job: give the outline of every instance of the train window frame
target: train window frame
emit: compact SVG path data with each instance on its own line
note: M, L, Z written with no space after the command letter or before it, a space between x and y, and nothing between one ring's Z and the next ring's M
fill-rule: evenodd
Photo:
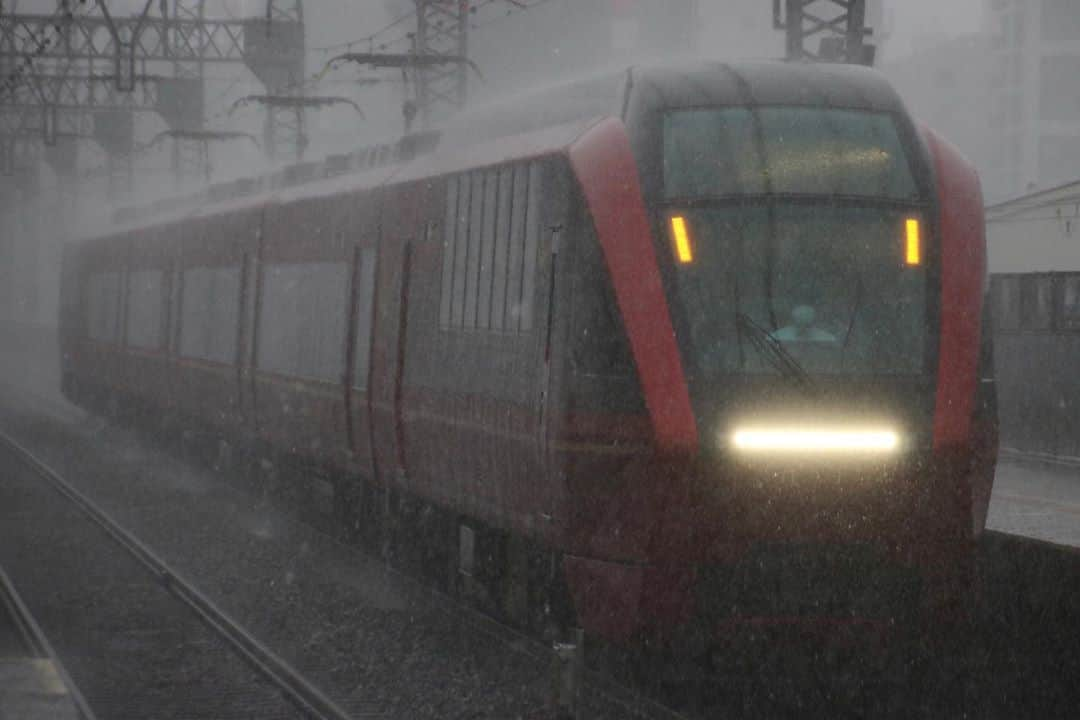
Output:
M369 392L372 354L374 343L375 315L375 301L377 278L378 253L374 247L362 247L357 250L354 261L356 315L353 329L355 336L352 369L352 387L361 392Z
M506 320L507 330L520 331L521 327L523 282L525 243L525 239L529 219L527 210L529 173L527 164L515 164L511 206L510 249L508 263L508 281L506 305Z
M1057 313L1058 329L1069 332L1080 332L1080 273L1066 273L1059 277L1057 300ZM1070 287L1075 288L1075 295L1071 306L1068 301Z
M993 282L994 314L997 330L1003 332L1019 332L1022 326L1020 304L1021 291L1020 291L1022 276L1009 274L995 276Z
M179 270L181 289L179 300L179 317L176 353L179 357L224 366L235 366L239 344L239 324L241 309L241 266L237 264L184 265ZM192 288L191 278L197 271L207 271L215 274L212 278L216 284L219 275L223 277L228 273L230 283L235 283L231 303L207 302L208 311L203 315L213 321L199 330L203 337L202 352L195 351L185 342L186 332L196 331L190 325L191 314L187 305ZM214 343L227 337L228 350L214 350ZM219 324L218 331L222 331L220 337L215 336L215 327ZM228 297L230 288L221 297Z
M498 172L495 168L484 171L481 238L479 265L479 278L476 325L477 329L498 330L492 319L492 303L494 283L494 261L496 220L498 207Z
M829 179L817 174L805 173L807 187L798 187L798 183L785 184L776 175L779 168L788 165L796 169L801 165L784 156L773 157L788 145L797 149L804 138L791 138L785 144L783 132L766 132L764 136L769 144L758 147L749 165L743 165L733 155L729 159L729 173L716 175L738 179L740 173L751 174L722 192L674 192L674 186L688 183L686 170L680 174L671 165L680 155L675 145L686 134L674 132L676 123L693 121L693 116L732 114L723 125L729 132L741 130L734 121L743 112L746 123L741 141L725 144L729 148L741 147L747 138L757 138L763 124L782 126L792 123L785 113L806 113L795 125L811 126L816 119L829 126L856 117L877 122L886 121L886 125L867 125L860 129L884 142L876 149L895 159L894 168L900 174L883 174L878 180L882 182L881 192L869 193L847 187L831 189L831 195L902 202L916 202L923 199L926 191L919 179L918 159L910 154L905 142L904 122L901 116L893 111L839 107L814 107L779 102L756 106L736 105L692 105L669 108L661 113L661 195L666 203L702 197L743 197L778 194L798 196L822 193L821 184ZM831 180L846 176L841 172ZM897 184L899 189L886 189ZM779 143L771 139L782 138Z
M122 273L118 270L105 269L88 273L84 289L85 312L84 317L86 338L90 341L105 344L115 344L120 336ZM100 324L104 330L107 326L108 332L96 333L94 328ZM106 280L111 278L113 287L110 289ZM104 323L96 322L103 319ZM95 284L96 279L101 284ZM108 312L107 316L101 312Z
M543 166L540 161L522 161L460 173L447 178L445 217L443 228L439 326L442 331L523 334L534 330L535 296L540 268L540 260Z
M255 368L257 372L313 382L336 385L342 384L346 368L346 352L348 344L351 264L343 260L317 260L301 262L264 262L260 270L260 308L255 347ZM289 357L282 353L272 351L282 347L297 348L296 354ZM283 307L295 313L292 318L279 311ZM327 307L336 311L336 316L326 312ZM318 318L323 324L312 322L312 318ZM279 293L285 287L289 292Z
M508 330L508 317L506 305L508 296L510 263L509 257L511 244L512 208L514 175L513 166L504 166L498 170L497 206L495 232L496 240L493 267L494 278L492 302L492 328L499 330Z
M440 306L440 327L449 327L451 323L451 310L453 295L453 273L454 265L452 260L455 254L458 223L457 218L457 210L459 187L459 176L454 175L447 179L445 202L445 219L443 225L443 259L441 271Z
M468 254L464 283L465 301L463 323L465 329L486 329L478 321L478 311L480 292L480 275L482 252L485 187L485 171L474 171L469 174L471 187L469 214Z
M1055 317L1056 313L1056 284L1053 274L1039 273L1023 276L1020 287L1020 319L1022 329L1027 332L1042 333L1053 331L1057 325Z
M165 269L157 267L140 267L128 269L125 293L125 346L141 351L156 352L163 350L166 344L166 330L164 322L166 307L166 284L167 273ZM156 296L157 306L155 328L152 340L147 340L151 336L141 334L150 325L144 326L132 322L133 317L140 321L150 322L150 316L142 317L144 302L152 300ZM157 275L156 288L152 288L146 295L137 295L133 292L139 288L139 276L153 275ZM140 334L133 338L133 332Z
M450 320L448 328L464 328L466 288L465 280L467 271L470 215L468 211L471 202L472 182L469 174L463 173L458 176L457 204L454 221L456 238L453 256L449 259L452 263ZM449 258L444 257L444 262Z
M522 308L519 320L519 327L522 332L531 332L534 323L536 287L539 271L539 254L541 238L541 229L539 219L541 213L543 170L541 163L535 162L528 165L528 183L526 213L526 233L523 251L523 281L521 297Z

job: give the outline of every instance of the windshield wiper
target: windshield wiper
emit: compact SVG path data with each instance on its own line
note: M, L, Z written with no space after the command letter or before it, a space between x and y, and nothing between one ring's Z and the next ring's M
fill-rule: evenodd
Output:
M798 362L771 333L758 324L745 313L736 312L736 330L740 338L745 333L751 344L762 358L775 370L785 378L804 391L811 392L815 389L813 381Z

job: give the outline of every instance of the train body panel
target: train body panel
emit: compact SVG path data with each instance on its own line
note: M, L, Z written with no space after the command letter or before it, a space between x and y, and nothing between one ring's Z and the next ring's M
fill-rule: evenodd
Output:
M419 156L396 170L325 182L99 238L69 249L65 259L64 388L73 399L100 410L111 393L237 441L264 447L334 477L335 493L373 487L436 508L457 524L542 548L565 580L582 624L613 641L677 628L722 594L699 581L708 568L729 568L774 555L867 547L869 560L932 573L970 557L970 542L983 528L996 450L996 415L982 304L986 265L978 180L965 162L929 131L920 135L887 85L870 71L763 64L734 67L705 64L630 72L601 83L623 94L610 116L596 116L597 101L570 93L567 109L551 108L549 125L509 107L475 116L473 144ZM831 442L887 441L883 448L849 447L845 455L744 452L737 439L748 428L784 443L810 429ZM163 322L159 338L149 331L154 314Z

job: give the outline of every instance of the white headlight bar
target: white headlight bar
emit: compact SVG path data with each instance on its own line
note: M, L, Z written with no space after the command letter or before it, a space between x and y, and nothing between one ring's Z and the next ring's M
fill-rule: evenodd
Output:
M733 445L737 450L748 452L813 453L887 453L896 451L900 442L898 434L892 430L878 429L810 429L788 428L743 428L735 431L732 437Z

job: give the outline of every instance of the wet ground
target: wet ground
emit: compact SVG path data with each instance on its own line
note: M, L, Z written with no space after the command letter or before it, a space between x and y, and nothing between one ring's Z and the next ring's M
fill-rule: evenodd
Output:
M446 625L430 605L399 586L376 562L367 568L352 553L323 552L319 541L299 538L308 531L262 506L245 506L211 479L193 476L177 460L145 457L122 433L70 406L58 395L55 359L45 350L28 360L26 342L0 344L0 374L8 380L0 394L0 408L40 438L50 438L55 452L69 456L83 443L83 461L76 456L70 467L77 468L89 457L87 448L107 444L114 459L130 466L133 481L115 502L140 499L138 476L153 473L159 487L171 492L177 504L151 512L143 530L175 545L180 564L186 556L192 574L206 573L205 585L229 600L261 631L277 637L300 663L329 662L340 693L377 700L376 706L389 717L529 717L545 700L547 674L533 662L497 651L485 641ZM891 653L885 661L870 663L860 645L820 647L813 643L759 634L734 644L711 659L709 672L672 666L652 679L686 698L695 693L698 698L682 704L687 713L701 717L1076 717L1080 706L1080 552L1051 544L1080 546L1080 469L1008 460L1000 465L987 525L993 530L982 541L973 632L944 628L936 646L921 654ZM232 513L234 540L221 539L219 562L204 563L185 549L185 534L153 521L153 512L192 512L189 530L208 527L202 518L209 504ZM268 572L247 577L227 570L238 557L269 564ZM310 617L303 602L306 592L328 597L325 617ZM261 549L294 535L286 544L296 552L276 556ZM256 593L263 600L251 602L253 581L268 584ZM446 632L430 633L428 621Z

